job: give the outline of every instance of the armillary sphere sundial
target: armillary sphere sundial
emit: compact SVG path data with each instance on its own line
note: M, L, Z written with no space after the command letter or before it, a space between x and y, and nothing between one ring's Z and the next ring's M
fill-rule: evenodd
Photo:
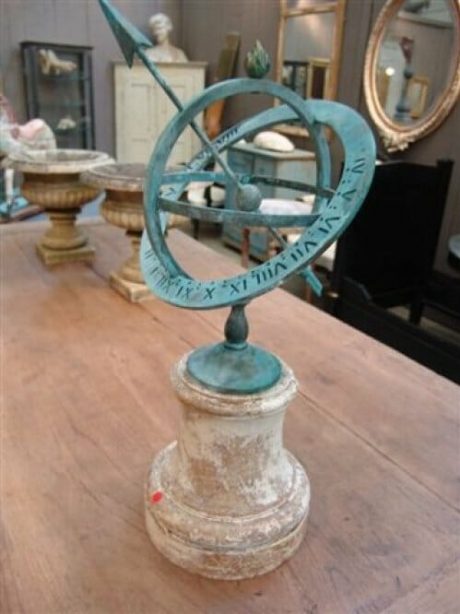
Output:
M344 231L358 210L371 183L375 161L375 144L368 126L356 112L339 103L304 99L281 85L265 79L240 78L215 84L183 106L145 51L152 44L105 0L99 1L130 66L136 54L179 110L161 134L150 160L145 187L144 210L146 228L141 245L141 265L146 282L153 293L170 304L184 308L201 310L228 306L232 309L225 327L225 341L194 350L173 368L172 382L183 408L180 437L157 455L150 470L145 498L147 528L154 544L171 561L191 571L213 578L236 579L262 574L278 566L297 549L305 533L310 497L309 481L301 464L282 445L282 426L285 410L298 387L291 369L273 354L247 342L248 328L244 310L248 302L276 287L289 275L303 271L312 287L318 285L308 266ZM265 225L284 249L269 261L232 278L203 281L190 277L170 253L164 235L164 214L168 212L219 223L228 220L245 227ZM318 168L316 184L235 173L226 163L224 151L241 139L271 126L297 120L307 128L315 147ZM194 119L212 102L241 94L265 94L277 99L281 103L233 126L211 142ZM259 210L262 200L259 184L281 186L316 195L311 215L262 215ZM190 181L211 181L237 189L233 208L221 211L194 206L180 199ZM196 132L204 147L182 170L167 170L167 161L173 147L188 125ZM336 189L331 188L331 163L328 142L323 133L327 126L343 144L344 160L342 176ZM298 241L287 246L276 229L290 227L305 228ZM206 170L216 161L220 166L220 172Z

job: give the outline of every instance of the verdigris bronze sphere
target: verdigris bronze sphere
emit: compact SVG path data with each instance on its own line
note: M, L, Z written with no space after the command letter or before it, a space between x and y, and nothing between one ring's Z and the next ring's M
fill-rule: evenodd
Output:
M256 211L259 207L262 200L262 196L260 190L254 185L244 185L239 187L236 198L236 204L237 208L243 211Z

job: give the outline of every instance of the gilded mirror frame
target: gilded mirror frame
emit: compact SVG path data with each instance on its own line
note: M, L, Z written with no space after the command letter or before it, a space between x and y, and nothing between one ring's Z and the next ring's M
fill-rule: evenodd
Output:
M412 143L424 137L438 128L450 113L460 94L460 0L445 0L451 4L456 34L454 51L449 69L449 79L445 88L439 94L432 108L427 114L407 127L397 123L387 116L378 96L377 87L377 65L380 47L383 41L387 29L391 21L402 7L404 0L387 0L376 21L370 36L365 56L364 73L364 93L367 106L370 115L388 152L402 151Z
M310 14L335 13L335 19L332 48L326 89L324 99L335 100L337 95L339 73L341 61L341 56L345 15L345 10L346 0L317 1L311 0L306 4L303 4L302 0L297 0L297 8L289 8L288 4L288 0L279 0L280 8L280 13L276 62L275 80L281 84L282 80L283 54L286 21L291 18ZM307 135L307 131L301 127L284 125L277 128L281 132L295 136L303 136Z

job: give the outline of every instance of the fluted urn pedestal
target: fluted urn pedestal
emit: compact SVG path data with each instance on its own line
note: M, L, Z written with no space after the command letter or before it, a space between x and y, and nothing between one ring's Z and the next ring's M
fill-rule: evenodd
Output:
M285 409L297 392L297 383L291 370L283 364L280 380L270 388L260 393L241 395L218 393L201 384L187 373L187 355L173 368L172 379L173 387L182 404L182 416L178 440L161 451L153 462L147 483L145 499L146 525L154 545L172 562L192 572L213 578L231 580L246 578L265 573L277 567L296 551L304 535L310 500L309 482L303 467L283 446L282 429Z
M131 240L132 254L121 266L117 271L110 274L110 285L130 301L135 302L152 295L145 284L139 262L139 255L140 243L144 226L143 203L143 187L146 170L146 166L142 164L115 164L95 168L82 175L82 180L89 185L105 190L106 196L101 208L101 213L107 222L126 230L126 235Z
M88 239L80 227L76 225L76 220L82 206L95 198L102 191L80 182L80 173L96 165L109 162L110 158L107 154L95 151L58 149L51 150L20 152L10 155L8 161L9 166L23 173L22 193L27 200L42 207L50 218L51 226L40 239L36 247L38 255L47 266L72 261L91 261L94 257L95 249L88 244Z

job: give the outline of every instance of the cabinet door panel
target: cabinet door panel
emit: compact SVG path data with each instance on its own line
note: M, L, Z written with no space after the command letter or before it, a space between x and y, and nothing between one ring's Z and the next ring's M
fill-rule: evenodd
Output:
M257 157L254 162L254 174L260 175L271 176L276 176L276 163L272 160L261 157Z
M254 148L250 151L242 151L245 147L230 149L228 153L228 161L234 172L280 178L314 184L316 180L316 165L315 160L301 153L297 156L285 157L275 153L259 152ZM250 255L259 260L266 260L269 255L271 236L267 230L253 228L250 234ZM287 188L258 184L263 198L282 198L295 199L300 195L299 191L291 190ZM242 230L228 222L223 227L223 241L240 248L242 240ZM236 191L231 187L227 187L226 208L231 208Z
M168 162L170 166L187 163L202 147L200 139L193 131L190 127L187 127L176 142ZM200 89L200 85L196 74L183 72L179 74L166 70L165 75L169 84L181 102L184 106ZM163 94L161 98L163 111L161 130L165 127L168 122L177 114L177 110L174 104ZM202 125L204 115L200 114L195 119L198 124Z
M121 162L146 162L150 157L154 141L158 138L158 127L161 126L162 116L161 105L154 105L155 89L159 87L154 84L146 83L144 79L133 71L132 75L124 79L123 87L119 93L117 109L117 124L122 123L122 130L117 130L117 159ZM118 118L122 119L118 123Z
M270 235L268 231L264 229L259 230L252 230L250 234L250 255L257 259L264 260L268 258L269 254L269 249Z
M254 161L253 155L231 150L228 153L228 162L231 167L235 172L243 174L251 174L253 167L253 159Z
M137 65L130 69L124 65L115 65L115 103L116 125L116 155L119 162L148 162L159 136L168 123L177 112L176 108L159 85L154 80L145 67ZM204 84L204 67L171 64L161 66L161 72L183 104L202 91ZM187 128L178 138L167 165L175 165L187 162L201 149L201 142L191 129ZM198 124L202 124L202 113L195 118Z
M254 163L254 175L261 175L271 177L277 177L277 164L275 161L262 157L256 157ZM273 186L260 184L258 186L263 198L274 198L274 190Z

